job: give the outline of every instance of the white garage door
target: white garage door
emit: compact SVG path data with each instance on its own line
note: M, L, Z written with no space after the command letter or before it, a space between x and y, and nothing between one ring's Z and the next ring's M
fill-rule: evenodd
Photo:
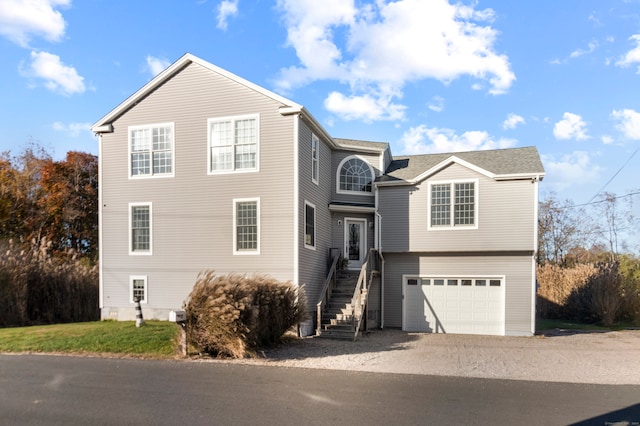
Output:
M412 278L404 278L403 291L404 300L403 317L403 330L411 331L442 333L504 335L504 298L505 282L504 277L430 277Z

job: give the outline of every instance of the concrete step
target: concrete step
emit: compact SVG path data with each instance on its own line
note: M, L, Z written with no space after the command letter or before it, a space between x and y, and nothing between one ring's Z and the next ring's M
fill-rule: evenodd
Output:
M332 329L328 330L322 330L319 337L322 338L336 339L345 340L353 340L355 332L352 330L337 330Z

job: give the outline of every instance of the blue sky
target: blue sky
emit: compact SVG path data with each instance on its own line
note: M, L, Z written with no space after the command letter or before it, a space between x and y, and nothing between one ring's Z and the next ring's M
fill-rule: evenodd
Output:
M0 151L20 152L31 140L43 146L57 158L63 158L69 149L97 153L97 142L88 127L147 82L164 67L188 52L306 106L334 137L390 142L394 155L528 146L537 145L548 175L541 185L542 196L551 191L578 204L590 202L600 189L624 196L640 189L640 131L640 0L581 0L463 1L454 3L443 0L276 0L111 1L95 0L0 0L0 127ZM622 198L633 200L639 215L640 195Z

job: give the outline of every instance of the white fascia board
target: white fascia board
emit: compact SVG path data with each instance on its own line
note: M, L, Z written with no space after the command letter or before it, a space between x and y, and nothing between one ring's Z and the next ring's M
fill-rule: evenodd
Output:
M279 112L283 115L295 114L299 114L300 118L306 122L310 127L313 132L322 139L330 144L333 149L337 148L338 146L331 136L315 118L307 109L302 106L297 105L292 107L281 107Z
M545 173L521 173L517 174L513 174L497 175L494 179L498 181L507 180L515 180L532 179L536 181L540 181L544 179Z
M334 212L340 212L363 213L373 213L376 211L375 207L358 206L342 205L335 205L329 204L329 211Z
M95 133L98 134L107 133L111 133L113 132L113 128L112 124L106 124L104 125L98 126L94 126L90 129Z
M374 182L375 186L381 187L392 186L396 186L413 185L416 183L412 181L411 182L403 180L397 180L395 181L390 181Z
M300 105L270 91L208 62L189 53L187 53L157 75L149 82L133 94L93 125L91 129L95 129L110 123L128 109L150 93L190 63L195 63L203 67L230 79L270 98L285 105L295 108L302 108Z

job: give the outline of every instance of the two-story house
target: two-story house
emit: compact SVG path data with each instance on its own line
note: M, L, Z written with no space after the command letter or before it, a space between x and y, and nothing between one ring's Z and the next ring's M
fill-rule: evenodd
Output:
M372 248L379 255L378 273L369 291L368 310L370 324L413 331L515 335L532 335L535 327L535 265L538 183L545 174L536 148L393 157L388 144L333 138L304 107L187 53L96 123L92 128L99 136L100 182L100 307L103 319L132 320L134 299L140 297L145 318L167 319L170 311L181 307L201 271L213 268L217 273L266 274L305 288L312 314L325 293L332 251L349 260L346 268L359 271ZM314 332L312 323L302 328L304 335Z

